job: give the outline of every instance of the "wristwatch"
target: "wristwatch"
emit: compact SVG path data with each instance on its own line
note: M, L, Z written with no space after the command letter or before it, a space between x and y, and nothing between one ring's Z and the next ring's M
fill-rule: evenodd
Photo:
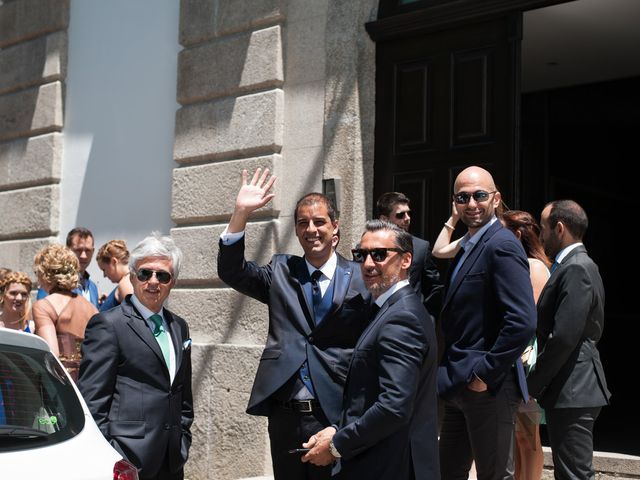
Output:
M334 458L341 458L341 455L336 448L332 439L329 444L329 450L331 454Z

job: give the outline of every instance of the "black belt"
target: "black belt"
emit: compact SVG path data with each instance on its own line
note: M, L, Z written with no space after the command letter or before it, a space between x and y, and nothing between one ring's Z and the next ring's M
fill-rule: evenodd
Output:
M289 401L276 401L276 404L284 409L291 410L302 413L311 413L315 411L322 410L319 402L315 400L291 400Z

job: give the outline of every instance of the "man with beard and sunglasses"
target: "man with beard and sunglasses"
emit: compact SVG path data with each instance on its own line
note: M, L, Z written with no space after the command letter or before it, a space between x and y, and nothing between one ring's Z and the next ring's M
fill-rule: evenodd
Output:
M306 445L312 449L302 460L323 466L338 460L334 470L334 478L382 480L438 480L437 405L436 391L437 347L434 326L420 299L411 286L408 278L412 257L412 239L409 233L388 222L381 220L372 220L367 223L358 248L352 250L354 260L360 263L365 286L374 295L377 312L355 346L345 388L342 417L338 424L326 428L312 436Z
M130 273L134 294L126 296L121 305L92 317L85 331L78 386L99 428L110 444L139 469L139 479L181 480L191 441L190 429L193 419L193 409L191 379L191 341L186 321L163 306L177 280L183 255L171 238L154 233L141 241L132 251L129 260Z
M267 342L259 363L247 409L248 414L267 416L274 476L276 480L314 480L329 479L331 468L302 463L300 449L309 436L339 420L345 379L353 347L368 320L370 297L363 284L358 266L334 252L339 239L337 212L329 197L319 193L308 193L297 202L294 212L295 234L305 256L275 254L267 265L261 266L244 258L245 229L251 213L268 203L275 195L269 191L277 178L258 168L251 179L245 169L242 173L242 182L231 219L220 240L218 260L218 275L228 286L269 306L269 322Z
M526 380L520 356L535 333L536 313L527 258L521 243L511 231L503 227L494 213L502 198L490 173L482 168L474 166L462 171L455 180L453 199L459 218L469 229L460 242L461 248L452 263L445 286L445 293L440 319L445 346L438 372L438 392L445 406L440 435L440 465L443 480L466 479L473 460L475 460L478 480L513 478L514 418L520 402L528 400Z
M442 285L439 272L433 261L430 242L412 235L413 255L409 275L410 284L421 299L425 307L430 314L437 316L441 306ZM409 232L411 221L410 199L402 192L386 192L379 197L376 203L376 214L377 218L393 223L404 231Z

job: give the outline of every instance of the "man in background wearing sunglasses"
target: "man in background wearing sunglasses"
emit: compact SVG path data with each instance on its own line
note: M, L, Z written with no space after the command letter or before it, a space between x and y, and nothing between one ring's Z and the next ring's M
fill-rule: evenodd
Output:
M527 258L520 241L496 219L495 211L502 200L489 171L474 166L463 170L455 180L453 200L460 219L469 229L460 242L461 248L450 267L440 319L444 337L445 347L438 372L438 392L446 404L440 435L440 465L443 480L466 479L473 460L475 460L478 478L484 480L513 478L514 417L520 402L528 400L527 387L520 356L535 332L536 316Z
M119 306L94 316L88 323L83 344L78 386L98 426L110 444L139 469L139 479L181 480L191 441L190 427L193 420L193 409L191 379L191 340L186 322L162 306L177 280L183 255L171 238L153 234L140 242L130 254L129 265L134 293L127 296Z
M250 180L246 170L242 172L242 182L230 222L221 236L218 260L218 275L228 286L269 305L269 325L267 343L259 363L247 410L248 414L268 416L272 463L276 480L321 480L330 478L331 469L301 462L302 453L298 450L311 435L340 419L343 389L352 349L368 320L370 298L363 284L358 266L335 253L335 247L339 240L337 212L330 199L319 193L307 194L298 201L294 211L295 234L304 252L304 257L283 254L273 256L269 264L262 266L244 259L245 229L251 213L269 202L275 195L269 191L277 178L258 168Z
M437 348L434 326L418 295L413 291L408 279L412 256L412 239L409 233L386 221L372 220L367 223L359 248L352 250L354 260L360 263L362 275L366 286L375 299L375 305L379 310L356 344L345 389L342 418L336 428L331 426L313 435L305 446L313 448L302 460L321 465L339 461L333 472L341 478L391 480L439 479L437 431L437 400L436 396Z
M437 317L441 307L442 285L439 272L432 259L430 242L412 235L413 251L413 257L409 275L409 280L411 285L422 300L425 307L430 314ZM410 199L404 194L400 192L386 192L380 196L376 203L376 215L378 219L389 221L405 231L409 232L411 221Z

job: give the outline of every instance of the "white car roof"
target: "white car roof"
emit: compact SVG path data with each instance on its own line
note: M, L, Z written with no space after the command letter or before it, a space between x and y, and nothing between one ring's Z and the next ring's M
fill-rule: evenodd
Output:
M6 328L0 327L0 344L11 345L32 348L46 351L50 351L48 344L40 337L34 334L24 332Z

